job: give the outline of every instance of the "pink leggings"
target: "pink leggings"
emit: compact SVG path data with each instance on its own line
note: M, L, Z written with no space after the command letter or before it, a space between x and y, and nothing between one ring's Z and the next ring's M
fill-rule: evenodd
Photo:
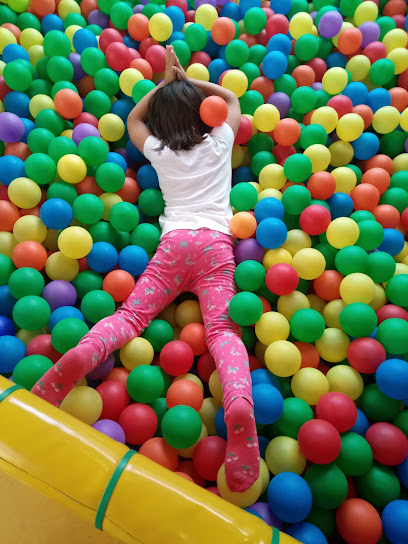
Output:
M207 346L215 361L223 389L223 404L226 411L234 398L241 397L253 404L248 355L245 347L239 335L240 329L229 317L228 304L236 292L234 277L235 263L233 253L234 242L231 236L205 228L195 230L174 230L162 237L156 253L139 279L132 293L115 314L100 321L81 340L77 347L66 354L36 383L32 390L35 394L58 406L77 382L103 361L114 351L119 349L132 338L139 336L160 311L172 302L181 293L188 290L198 296L205 326Z

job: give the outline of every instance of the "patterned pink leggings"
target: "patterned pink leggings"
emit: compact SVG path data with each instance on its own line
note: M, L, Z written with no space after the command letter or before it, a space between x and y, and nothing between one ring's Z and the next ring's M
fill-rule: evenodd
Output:
M222 385L224 398L223 403L225 411L236 397L243 397L253 405L250 373L247 351L239 335L239 327L229 318L228 304L236 292L233 278L235 267L233 252L234 243L232 237L214 230L204 228L196 230L174 230L163 236L156 253L139 279L132 293L115 314L100 321L81 340L77 347L65 354L35 385L31 391L58 407L78 381L104 360L112 352L119 349L132 338L139 336L160 311L173 301L181 292L188 291L198 295L204 322L208 348L215 361Z

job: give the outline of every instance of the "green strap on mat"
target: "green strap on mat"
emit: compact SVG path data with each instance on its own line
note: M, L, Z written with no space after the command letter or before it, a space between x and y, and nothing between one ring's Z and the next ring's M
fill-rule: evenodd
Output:
M11 394L20 389L25 389L20 385L14 385L4 390L0 395L0 402L1 402L5 399Z
M117 466L110 479L104 492L97 510L95 521L95 527L100 530L102 530L102 525L106 510L111 497L117 483L120 477L131 457L137 453L133 450L129 450L123 457Z
M280 540L280 533L278 529L274 527L272 527L272 540L271 544L279 544Z

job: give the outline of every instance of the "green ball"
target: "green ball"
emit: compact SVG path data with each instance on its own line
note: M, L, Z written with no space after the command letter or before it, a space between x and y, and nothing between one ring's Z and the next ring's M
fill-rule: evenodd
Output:
M293 55L289 55L287 58L288 62L288 65L286 71L287 74L291 74L294 70L294 69L300 65L300 61Z
M275 92L282 92L286 94L290 97L292 96L293 92L297 89L297 85L296 81L292 76L288 74L284 74L284 75L274 81Z
M158 421L158 425L157 430L155 434L156 437L161 437L162 435L161 430L161 426L163 418L165 414L168 410L166 398L161 397L156 399L149 404L154 411L155 411Z
M23 267L16 270L10 275L8 283L9 290L12 296L17 299L30 295L34 295L40 297L45 286L45 281L43 275L36 269L27 267Z
M264 266L256 260L245 260L237 265L234 275L234 280L239 288L244 291L256 291L264 285L266 273Z
M290 331L297 340L304 342L314 342L319 339L323 335L325 328L325 322L323 316L315 310L311 309L300 309L293 314L290 320Z
M78 154L78 149L75 143L71 139L64 136L59 136L51 140L49 144L48 151L49 156L53 159L53 161L57 164L60 159L64 156L68 154Z
M132 93L132 97L134 101L136 104L147 94L157 86L151 81L149 80L141 80L136 83L133 88Z
M372 254L368 255L367 268L365 273L376 283L382 283L388 281L394 275L396 268L396 263L394 259L390 254L380 251L371 253Z
M314 418L313 412L310 406L302 399L294 397L290 397L284 399L284 408L281 416L275 425L281 435L287 436L292 438L297 439L298 433L304 423Z
M374 507L382 509L390 502L400 498L401 486L398 478L394 471L389 467L374 463L370 469L356 480L358 491L361 498L371 503Z
M305 208L311 204L311 195L309 191L305 186L299 185L293 185L286 189L282 196L282 203L284 207L286 212L292 215L300 215ZM292 169L296 162L299 163L299 161L295 161L295 162L287 168L290 170ZM290 158L290 156L285 162L285 169L286 164ZM306 166L301 164L301 168L302 167ZM292 155L293 157L297 155ZM300 172L297 174L300 175Z
M72 206L75 200L78 196L78 194L74 186L74 185L64 182L55 182L47 189L47 199L57 198L61 198L67 202Z
M149 223L142 223L135 228L131 234L130 238L131 244L139 246L143 248L148 253L152 252L156 250L160 242L160 230L153 225Z
M55 136L59 136L64 129L64 121L62 117L55 111L50 109L44 109L38 113L35 119L35 124L37 128L45 128L52 132ZM50 144L50 147L53 143L53 140ZM72 144L75 145L73 141Z
M112 7L110 14L110 18L112 22L115 27L121 30L126 30L127 28L128 22L130 18L133 14L133 11L131 6L125 2L116 2Z
M309 9L309 5L307 1L308 0L292 0L292 6L290 10L287 15L287 18L290 19L297 13L302 12L308 13Z
M77 345L80 340L89 332L89 329L85 322L80 319L74 318L67 318L58 322L53 328L51 334L51 339L52 345L56 351L63 354L65 353Z
M346 276L353 273L365 273L368 265L368 258L367 254L365 250L357 246L347 246L339 250L335 258L335 265L337 269L342 275Z
M80 62L83 69L89 76L95 77L98 71L104 68L108 67L104 53L100 50L94 47L87 47L81 54Z
M159 398L163 392L164 384L164 379L160 367L151 365L140 365L133 369L130 373L127 380L127 390L131 398L137 402L142 403L150 403Z
M249 183L245 182L240 182L233 187L230 193L230 197L231 205L239 211L245 211L252 210L255 206L258 200L258 193L255 187Z
M264 100L262 95L258 91L252 90L247 90L239 99L242 114L248 114L253 115L258 107L264 104Z
M248 151L252 157L261 151L272 152L273 146L273 141L271 137L267 134L263 133L257 133L251 137L248 143Z
M273 154L269 152L265 151L260 151L253 156L251 162L251 169L254 174L258 176L263 168L269 164L275 164L276 160Z
M390 278L386 286L386 295L391 303L403 307L408 307L408 274L400 274Z
M261 75L259 67L254 63L252 62L247 62L242 65L238 68L247 76L248 82L248 86L250 86L255 79L259 77Z
M360 476L366 473L371 468L373 461L373 453L369 444L363 436L353 432L349 432L342 434L341 439L342 445L340 454L335 462L346 475L355 476Z
M91 31L96 35L94 36L99 36L102 32L103 30L101 26L93 24L95 25L88 25L87 29Z
M395 65L391 60L384 58L377 60L371 65L369 72L369 78L371 82L375 85L384 85L390 81L394 75L395 69Z
M45 34L43 43L44 51L45 55L49 57L59 56L64 57L68 57L72 51L72 48L70 40L64 32L57 30L51 30Z
M315 525L321 530L326 537L328 539L332 538L335 533L336 529L335 512L334 510L328 510L320 508L313 506L309 516L304 520Z
M31 72L27 66L19 59L7 63L4 67L3 74L4 80L7 86L14 91L18 91L23 92L28 90L33 80Z
M112 69L108 68L102 68L97 71L94 78L94 82L96 90L102 91L110 97L116 95L119 91L119 77Z
M188 43L183 40L174 40L171 45L172 45L179 59L181 65L184 66L188 64L191 58L191 50Z
M40 185L50 184L54 179L57 173L57 168L55 163L51 157L43 153L34 153L27 157L25 164L25 169L27 177L28 177Z
M115 312L115 302L110 294L102 290L96 290L88 293L83 297L80 308L86 320L92 323L97 323L102 319L111 315Z
M249 48L247 44L242 40L236 39L229 42L225 49L225 59L230 66L237 68L248 61L249 55Z
M116 248L120 241L119 233L111 226L109 222L104 221L100 221L90 226L89 231L92 237L94 243L102 241L107 242L111 244Z
M404 354L408 352L408 322L402 319L392 318L384 321L378 326L377 339L383 346L387 353L398 355Z
M375 216L370 212L366 210L359 210L351 214L350 218L354 220L355 222L359 223L365 220L375 220Z
M174 339L174 332L172 327L167 321L159 319L154 319L143 332L141 336L149 341L153 347L155 352L159 352L166 344Z
M396 130L384 135L380 138L380 146L379 153L388 155L392 159L404 151L404 144L406 140L406 133L402 132ZM384 203L381 197L380 204Z
M55 56L49 59L47 66L47 73L50 79L55 83L63 80L66 81L72 81L74 74L74 69L72 64L67 58L60 56Z
M163 213L165 205L162 193L157 189L146 189L141 192L138 201L138 205L142 213L149 217L155 217L160 215Z
M199 51L203 49L207 43L208 38L206 29L202 25L195 23L193 23L187 27L184 33L185 39L186 42L192 51Z
M201 433L202 427L202 422L198 412L189 406L181 405L170 408L164 415L161 426L162 434L166 442L171 446L177 449L183 449L191 447L198 439Z
M296 89L292 94L291 99L291 105L295 112L302 114L305 114L315 108L316 102L316 98L315 91L310 87L305 86L301 86Z
M393 174L391 177L390 184L389 188L399 188L403 189L408 192L408 171L404 170L403 170Z
M382 16L384 17L379 17L376 21L380 28L380 32L379 41L382 41L385 35L386 34L391 30L395 29L396 27L396 23L392 18L387 16ZM384 6L386 2L382 0L381 4Z
M3 254L0 254L0 285L7 285L8 282L10 277L16 269L16 268L12 260L7 256Z
M325 145L327 141L327 134L324 128L320 125L315 124L311 124L306 126L302 127L300 136L299 141L300 145L303 149L307 149L309 146L317 144Z
M47 371L53 367L52 361L48 358L38 354L25 357L18 362L13 371L13 381L17 384L22 386L28 390L31 390L36 383Z
M148 3L143 7L142 14L144 15L150 19L154 14L162 12L162 10L160 6L154 3Z
M242 327L243 334L242 335L242 341L244 344L248 352L254 348L257 341L257 338L253 327L252 327L246 326L248 327Z
M108 15L109 15L114 4L115 4L120 0L98 0L98 8L104 13Z
M344 307L340 314L340 325L345 333L356 338L369 336L373 332L377 325L377 316L375 310L371 308L368 304L358 303L351 303Z
M124 231L128 232L136 228L139 221L139 213L137 208L132 204L128 202L119 202L112 207L109 214L109 220L111 224L116 230L120 231Z
M228 308L229 315L233 321L239 325L247 326L256 323L262 315L263 309L262 303L259 297L254 293L247 291L243 291L233 296L229 305Z
M305 473L304 478L311 490L313 498L313 504L318 507L326 509L335 509L346 499L348 492L348 484L346 476L340 468L335 463L324 465L320 465L314 464L309 467Z
M89 292L102 289L103 279L101 275L97 272L90 270L86 270L79 273L74 279L72 283L76 290L78 297L81 299Z
M370 420L379 421L390 421L399 413L400 407L400 401L390 398L380 391L377 384L372 384L366 385L359 399L359 407Z
M337 255L338 251L337 249L332 247L329 243L320 243L315 246L315 249L319 251L324 257L326 261L326 270L335 270L335 259ZM302 279L299 280L299 285L301 285ZM303 293L308 295L308 290ZM298 291L301 290L299 286L297 288Z
M82 194L77 197L74 202L73 207L73 213L75 218L82 223L86 224L92 224L96 223L101 220L104 213L104 206L101 200L96 195L90 194Z
M94 136L88 136L81 140L78 147L78 151L79 155L84 161L88 166L99 166L105 162L108 156L109 148L106 144L101 138Z
M259 34L265 27L267 21L267 17L265 12L259 7L253 7L246 12L244 16L244 26L245 30L248 34L255 35Z
M39 296L29 295L21 298L15 303L12 314L13 319L18 327L29 330L37 330L47 325L51 312L49 304L44 299Z
M322 89L319 89L315 91L316 99L316 103L315 108L317 109L321 107L326 106L331 97L331 95Z
M396 187L388 190L382 195L380 200L380 204L386 204L390 205L394 207L401 213L408 207L408 192L400 188Z
M401 412L393 418L392 423L394 425L404 432L408 439L408 410L403 410L405 411Z
M74 90L79 95L78 90L75 86L74 84L69 81L60 80L52 86L51 93L51 97L54 99L56 95L60 90L67 89Z
M0 8L0 25L2 25L6 23L16 24L17 20L17 15L12 9L5 5L1 5Z
M312 163L310 159L305 155L297 153L296 154L289 156L286 160L284 164L284 173L288 180L296 183L300 183L306 181L310 176L312 172Z
M294 52L296 57L303 62L308 61L316 57L319 49L319 43L318 38L310 34L304 34L297 39L295 43Z
M257 66L259 67L267 53L268 52L266 47L260 44L255 44L249 48L249 55L248 62L253 63Z
M111 102L109 96L105 93L101 91L95 90L88 93L85 98L85 108L88 113L90 113L99 119L104 115L110 113L111 107Z
M115 192L119 190L123 187L125 180L125 174L122 168L117 164L112 162L108 162L99 166L96 171L95 177L97 184L103 191L108 192Z
M16 25L21 29L19 30L23 30L27 28L32 28L40 32L41 32L41 24L37 17L29 12L24 12L26 13L21 13L18 17Z
M70 13L65 17L64 22L64 26L66 30L68 27L73 25L80 26L83 28L87 28L87 22L85 18L81 15L77 13Z

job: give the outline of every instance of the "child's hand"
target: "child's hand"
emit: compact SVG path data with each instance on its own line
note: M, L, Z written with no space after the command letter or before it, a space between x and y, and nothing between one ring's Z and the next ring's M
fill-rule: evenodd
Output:
M187 80L188 78L184 69L181 65L177 55L175 57L175 64L173 68L173 70L178 80Z
M166 48L166 56L165 58L166 62L165 75L163 81L165 85L176 79L176 75L174 71L174 65L175 67L177 57L175 52L173 46L169 45Z

